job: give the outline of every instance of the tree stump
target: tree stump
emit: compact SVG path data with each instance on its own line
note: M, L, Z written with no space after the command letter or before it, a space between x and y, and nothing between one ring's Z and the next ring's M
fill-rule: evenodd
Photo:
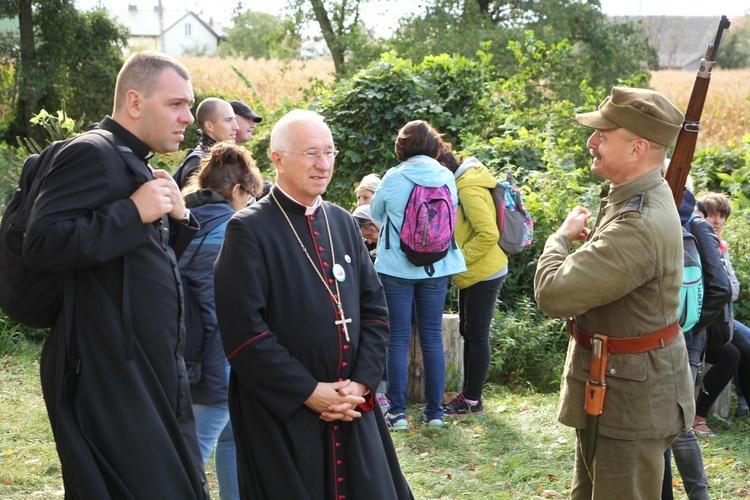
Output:
M451 387L457 382L456 386L460 387L463 370L463 340L459 333L459 314L444 314L442 320L442 335L446 367L446 387ZM424 368L420 343L416 325L414 324L408 354L408 372L407 401L411 402L422 403L426 402L424 391Z

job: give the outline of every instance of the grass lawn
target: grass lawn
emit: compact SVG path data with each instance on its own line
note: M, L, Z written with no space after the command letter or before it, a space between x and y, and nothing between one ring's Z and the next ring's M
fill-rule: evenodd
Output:
M568 498L573 463L573 431L557 423L553 415L558 395L511 391L503 388L490 388L485 395L486 415L448 420L445 427L435 430L421 424L421 408L411 407L407 416L417 423L404 432L391 433L405 474L417 499L489 498L496 499ZM64 496L59 465L39 385L38 346L24 344L12 354L0 358L0 499L58 499ZM700 438L713 500L750 496L750 419L719 419L714 417L708 421L718 436L710 439ZM213 497L218 498L215 476L210 462L207 471ZM687 498L675 470L674 498Z

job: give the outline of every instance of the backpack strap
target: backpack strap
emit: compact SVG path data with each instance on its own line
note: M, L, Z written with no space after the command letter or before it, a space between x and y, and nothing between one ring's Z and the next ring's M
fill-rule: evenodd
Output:
M395 231L395 227L392 223L389 216L386 215L386 221L385 228L386 226L385 237L385 249L390 249L390 233L389 226L394 228Z
M106 140L125 162L128 167L135 173L137 178L143 183L150 181L154 178L152 173L147 174L145 168L149 167L142 163L131 149L122 142L117 136L106 130L102 129L95 129L89 132L94 133Z
M153 180L153 173L148 169L148 165L142 163L131 149L127 146L114 134L104 129L95 129L90 132L96 134L103 138L119 155L123 160L128 168L135 173L136 176L142 184ZM134 339L135 337L132 316L132 309L130 301L130 259L127 254L123 256L123 285L122 289L123 303L123 324L126 358L130 360L134 359ZM161 224L161 218L156 220Z

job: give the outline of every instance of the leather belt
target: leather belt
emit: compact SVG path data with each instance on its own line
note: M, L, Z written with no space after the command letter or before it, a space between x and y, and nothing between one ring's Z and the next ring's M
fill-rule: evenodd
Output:
M632 354L646 352L661 348L674 341L681 332L680 325L676 322L658 331L640 337L618 338L608 337L609 352L612 354ZM591 340L594 336L577 326L573 318L567 319L567 330L580 346L587 350L591 350Z

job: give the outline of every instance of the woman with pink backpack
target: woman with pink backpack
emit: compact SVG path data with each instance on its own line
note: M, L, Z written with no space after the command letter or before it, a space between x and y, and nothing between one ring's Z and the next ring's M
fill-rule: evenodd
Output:
M414 310L424 362L426 404L423 423L436 428L443 425L442 399L445 381L445 363L442 340L442 315L450 277L466 270L464 258L453 239L455 223L455 208L458 202L456 185L453 175L436 160L446 146L440 135L427 121L415 120L402 127L395 142L395 152L400 164L388 170L372 200L371 215L383 224L379 238L375 266L385 290L391 330L387 359L389 409L386 418L390 430L405 430L409 426L405 416L408 370L408 349L411 336L412 314Z

